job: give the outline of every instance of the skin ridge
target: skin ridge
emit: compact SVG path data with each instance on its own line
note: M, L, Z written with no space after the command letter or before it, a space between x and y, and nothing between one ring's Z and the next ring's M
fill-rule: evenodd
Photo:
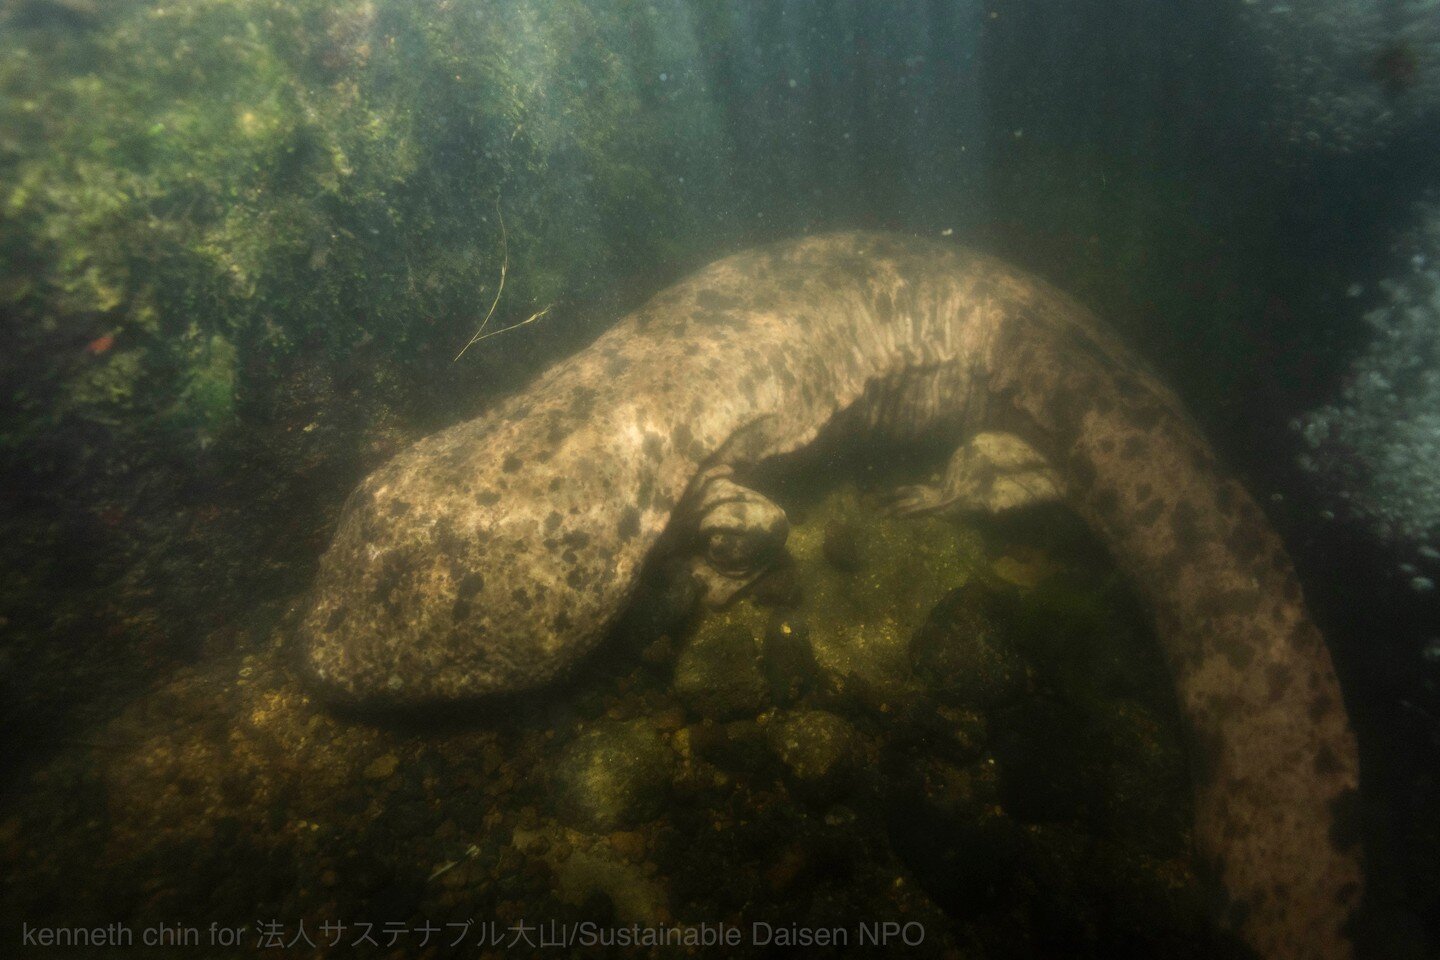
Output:
M645 558L681 519L698 478L721 471L740 477L754 463L796 451L836 422L894 439L940 434L959 441L980 428L1014 433L1042 453L1064 482L1071 505L1099 533L1152 612L1189 732L1196 769L1196 849L1224 884L1227 922L1263 957L1343 958L1353 953L1345 928L1362 895L1361 857L1351 825L1358 782L1357 750L1328 650L1309 617L1291 562L1258 505L1222 467L1174 395L1084 307L1045 283L987 256L950 245L890 235L846 233L782 243L731 256L678 283L486 415L424 439L367 478L350 498L320 570L301 632L305 669L326 695L345 702L407 705L534 689L564 673L596 646L632 596Z

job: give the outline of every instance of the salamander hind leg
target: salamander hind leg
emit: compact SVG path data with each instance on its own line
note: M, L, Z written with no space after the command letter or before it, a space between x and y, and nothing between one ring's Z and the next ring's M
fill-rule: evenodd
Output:
M704 480L694 494L686 510L694 540L694 551L689 560L691 572L701 587L703 602L712 607L721 606L754 581L782 557L789 530L788 520L782 508L764 496L733 481L726 476L714 476Z
M1060 500L1063 494L1061 481L1039 453L1019 438L1005 433L983 432L975 435L953 454L939 484L904 486L894 491L887 508L899 517L933 513L998 512Z

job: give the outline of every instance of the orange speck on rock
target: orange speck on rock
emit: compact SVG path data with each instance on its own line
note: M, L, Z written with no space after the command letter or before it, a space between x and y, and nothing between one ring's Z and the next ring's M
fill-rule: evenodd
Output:
M100 355L111 349L114 345L116 338L112 335L107 334L91 341L86 347L87 352L96 356Z

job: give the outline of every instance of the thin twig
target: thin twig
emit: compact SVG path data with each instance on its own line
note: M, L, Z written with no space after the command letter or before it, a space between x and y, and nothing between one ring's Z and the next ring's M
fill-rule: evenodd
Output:
M497 291L487 314L471 340L461 349L452 362L457 362L468 348L485 337L481 336L494 313L502 294L508 270L508 238L498 195L497 196L496 209L502 236L502 263Z
M477 334L472 343L478 342L503 333L511 331L529 324L540 319L548 313L554 304L552 304L533 314L525 320L500 329L481 335Z

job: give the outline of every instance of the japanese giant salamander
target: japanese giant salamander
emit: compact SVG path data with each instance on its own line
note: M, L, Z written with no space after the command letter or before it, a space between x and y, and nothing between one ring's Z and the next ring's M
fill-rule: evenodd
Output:
M1224 471L1175 396L1085 308L1045 283L990 257L958 247L896 236L845 233L787 242L727 257L673 286L483 416L424 439L371 474L350 497L320 570L302 634L306 672L340 701L399 705L520 691L549 682L591 652L631 599L648 554L679 540L711 600L722 600L750 578L787 531L783 511L741 484L748 467L809 445L823 429L890 441L947 436L957 450L940 485L903 491L902 512L1007 505L1004 488L1062 495L1103 540L1151 610L1186 723L1194 759L1198 853L1217 871L1229 900L1224 920L1265 958L1340 958L1352 954L1344 928L1362 893L1361 855L1342 823L1358 787L1357 751L1327 647L1307 613L1291 561L1254 500Z

